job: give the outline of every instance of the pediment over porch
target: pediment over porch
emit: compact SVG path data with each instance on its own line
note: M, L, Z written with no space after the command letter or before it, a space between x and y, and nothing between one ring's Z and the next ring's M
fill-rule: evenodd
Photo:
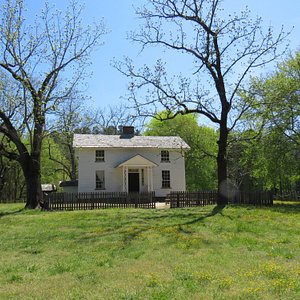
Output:
M115 167L118 168L126 167L130 168L136 168L151 167L155 167L159 166L155 163L149 160L141 155L137 154L131 158L126 160L120 164Z

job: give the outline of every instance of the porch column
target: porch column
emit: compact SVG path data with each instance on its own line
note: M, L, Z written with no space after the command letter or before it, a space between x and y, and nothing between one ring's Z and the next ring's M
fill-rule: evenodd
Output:
M153 190L153 167L147 167L147 178L148 192L154 191Z
M153 167L148 168L150 169L150 191L151 191L155 190L153 188Z
M147 189L149 193L151 190L151 186L150 171L150 167L147 167Z
M128 179L128 168L127 166L123 166L123 171L122 169L123 175L123 192L128 192L128 183L127 185Z

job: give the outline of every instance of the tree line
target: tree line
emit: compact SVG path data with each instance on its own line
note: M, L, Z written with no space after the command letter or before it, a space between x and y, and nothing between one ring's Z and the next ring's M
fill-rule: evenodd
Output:
M117 126L147 120L143 134L162 135L180 135L193 148L186 154L187 180L188 190L218 188L218 205L227 204L226 190L232 186L245 189L299 189L299 70L300 58L299 51L284 58L286 37L290 34L282 29L276 34L271 26L264 31L261 18L253 19L249 10L226 15L223 10L225 1L212 0L150 1L135 12L144 23L140 30L132 33L130 38L144 49L154 46L160 47L169 53L178 53L183 57L188 57L191 64L189 74L184 74L179 71L174 75L168 68L168 64L160 59L152 65L137 66L130 58L113 64L116 69L129 78L128 101L136 114L129 113L128 107L120 106L114 114L115 108L93 112L84 109L81 104L85 98L82 87L91 53L100 45L107 31L103 22L85 27L81 21L82 7L77 1L71 0L65 12L57 11L47 1L41 14L32 22L25 18L25 0L6 0L1 8L0 51L0 195L26 196L26 208L38 208L42 202L41 182L67 178L75 180L77 171L75 155L71 145L74 132L115 134L119 131ZM281 58L282 62L266 77L253 76L252 71ZM209 126L199 126L204 119Z

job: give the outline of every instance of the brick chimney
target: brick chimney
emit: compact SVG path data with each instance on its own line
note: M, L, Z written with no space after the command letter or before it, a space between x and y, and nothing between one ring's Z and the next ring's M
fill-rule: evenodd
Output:
M120 138L132 138L134 135L134 126L123 126L122 131Z

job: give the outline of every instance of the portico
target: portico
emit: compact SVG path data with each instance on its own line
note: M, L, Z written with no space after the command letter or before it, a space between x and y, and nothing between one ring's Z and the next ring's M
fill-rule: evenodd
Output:
M123 183L122 188L123 192L149 192L154 191L153 184L153 168L159 166L153 162L138 154L133 157L123 162L115 168L122 168L122 175Z

